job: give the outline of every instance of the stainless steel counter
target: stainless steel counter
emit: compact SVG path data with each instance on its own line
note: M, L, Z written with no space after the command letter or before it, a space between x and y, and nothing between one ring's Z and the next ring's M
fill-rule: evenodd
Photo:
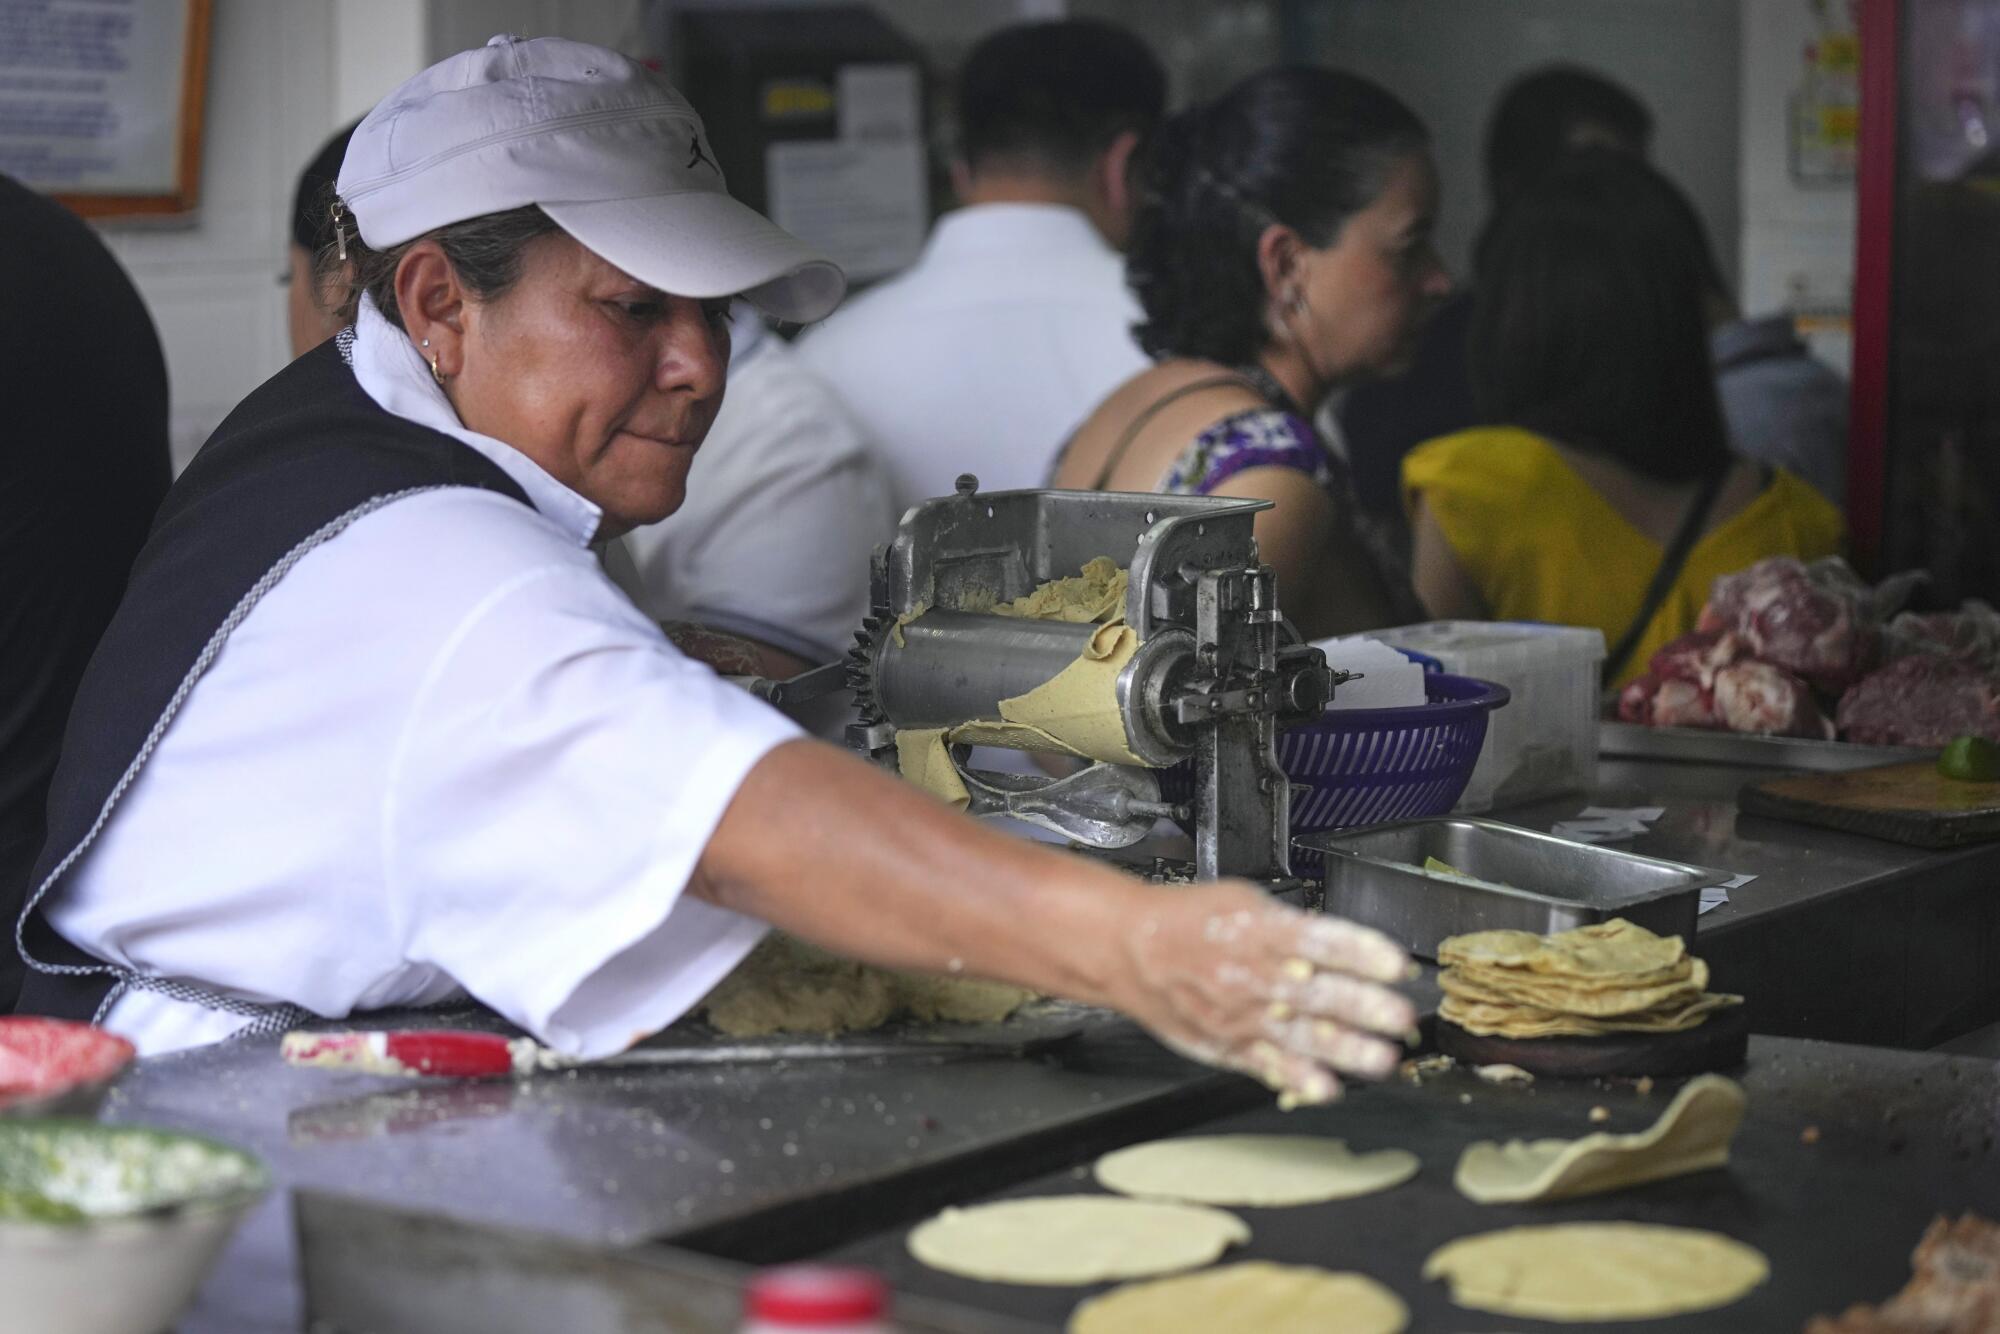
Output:
M868 1062L755 1069L561 1074L518 1083L432 1084L284 1068L271 1041L235 1043L143 1063L111 1097L109 1118L203 1130L261 1152L284 1184L364 1203L363 1213L322 1211L323 1239L387 1224L383 1207L525 1235L521 1256L572 1254L562 1273L599 1272L575 1257L638 1254L660 1283L685 1253L649 1251L662 1240L745 1263L826 1251L951 1200L975 1198L1085 1161L1101 1148L1239 1113L1265 1101L1253 1085L1192 1066L1115 1022L1044 1058L940 1064ZM1737 819L1733 793L1761 772L1704 765L1609 761L1594 791L1495 813L1498 818L1544 830L1587 804L1668 808L1652 832L1619 847L1758 876L1700 922L1697 948L1715 967L1718 985L1748 993L1757 1030L1907 1045L2000 1017L2000 913L1991 901L2000 873L2000 844L1942 854L1776 822ZM296 1328L298 1293L283 1198L251 1227L204 1294L210 1316L181 1334ZM1829 1098L1840 1080L1869 1083L1862 1055L1816 1064ZM687 1263L711 1281L710 1315L728 1303L736 1270ZM990 1309L968 1326L943 1313L921 1328L999 1328ZM1885 1231L1879 1243L1900 1257L1915 1238ZM1991 1130L1990 1089L1977 1113Z
M1738 815L1734 799L1740 787L1783 771L1701 764L1606 759L1593 791L1501 810L1494 817L1540 830L1576 815L1585 805L1666 808L1649 833L1614 845L1645 854L1757 876L1698 922L1697 950L1712 966L1716 988L1744 993L1755 1032L1904 1047L1928 1047L2000 1018L2000 842L1939 852L1782 821Z

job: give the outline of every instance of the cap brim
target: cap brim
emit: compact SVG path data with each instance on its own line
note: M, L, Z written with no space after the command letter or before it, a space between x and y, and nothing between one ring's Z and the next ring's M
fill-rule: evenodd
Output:
M543 211L577 241L608 262L667 293L703 299L741 295L770 316L794 323L820 320L837 306L846 291L846 278L838 266L740 201L720 192L690 191L605 201L541 204Z

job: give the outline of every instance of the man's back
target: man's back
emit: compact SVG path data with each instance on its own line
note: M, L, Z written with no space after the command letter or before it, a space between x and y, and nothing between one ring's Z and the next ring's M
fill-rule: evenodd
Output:
M0 638L0 902L17 902L43 837L44 802L77 683L124 589L127 575L170 480L165 367L158 340L140 298L107 249L79 218L10 179L0 176L0 292L6 293L0 329L0 396L10 417L0 440ZM12 1008L13 996L0 994L0 1013Z
M941 218L916 266L853 301L799 341L799 355L852 407L889 470L899 513L917 500L950 493L957 475L971 471L988 491L1043 485L1050 462L1069 433L1112 389L1148 364L1129 331L1141 315L1123 280L1122 262L1079 210L1052 204L996 203L965 207Z

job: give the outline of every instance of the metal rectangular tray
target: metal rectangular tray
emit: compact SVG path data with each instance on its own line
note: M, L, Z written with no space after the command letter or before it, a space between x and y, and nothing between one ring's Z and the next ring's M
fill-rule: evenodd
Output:
M1654 727L1607 720L1599 724L1599 755L1807 771L1838 772L1931 757L1938 752L1921 748L1865 745L1857 743L1742 734L1692 728Z
M1300 836L1298 844L1324 852L1325 911L1375 926L1421 957L1434 958L1439 942L1450 935L1490 929L1517 929L1546 934L1620 916L1660 934L1694 940L1700 889L1727 881L1725 872L1576 842L1495 821L1464 817L1439 817L1348 831L1333 831ZM1453 877L1421 870L1426 857L1435 857L1463 873Z

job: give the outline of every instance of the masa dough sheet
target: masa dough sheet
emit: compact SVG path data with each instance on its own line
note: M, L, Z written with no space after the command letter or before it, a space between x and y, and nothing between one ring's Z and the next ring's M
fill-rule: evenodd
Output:
M1389 1189L1413 1177L1421 1165L1416 1155L1399 1149L1353 1154L1342 1140L1307 1136L1223 1135L1178 1138L1141 1144L1111 1153L1096 1162L1095 1177L1107 1188L1129 1196L1204 1204L1261 1207L1292 1206L1354 1197Z
M1676 1227L1615 1222L1587 1222L1500 1230L1453 1241L1433 1253L1424 1263L1423 1278L1447 1280L1455 1305L1496 1314L1565 1322L1649 1319L1716 1308L1738 1300L1769 1277L1769 1263L1757 1250L1717 1233Z
M896 734L899 772L905 780L960 810L964 810L970 803L970 794L960 776L950 753L945 728L899 729Z
M1597 1194L1724 1165L1747 1104L1741 1087L1720 1075L1703 1075L1686 1084L1652 1127L1634 1134L1595 1133L1576 1140L1478 1142L1467 1147L1457 1165L1453 1183L1463 1195L1481 1204L1540 1202Z
M1251 1230L1236 1216L1213 1208L1091 1195L1008 1200L965 1208L950 1208L912 1230L907 1243L913 1257L931 1267L973 1279L1051 1286L1075 1285L1172 1273L1211 1263L1230 1246L1248 1242Z
M1119 677L1136 653L1140 643L1136 631L1120 621L1102 626L1090 638L1081 654L1057 675L1028 693L998 702L1003 721L1052 739L1066 752L1080 757L1132 765L1144 764L1129 748L1115 689Z
M1023 597L992 607L993 614L1083 624L1104 621L1075 660L1049 680L1022 695L998 701L999 719L974 719L949 729L910 729L897 732L898 768L905 780L963 810L971 800L949 752L953 744L986 745L1142 766L1144 762L1130 751L1116 694L1116 682L1139 648L1138 634L1121 620L1129 575L1106 556L1088 561L1081 575L1048 581ZM924 614L921 610L898 620L894 632L900 644L902 626Z
M1219 1331L1254 1331L1258 1334L1398 1334L1409 1326L1409 1310L1394 1292L1364 1275L1261 1262L1245 1262L1181 1276L1127 1285L1079 1304L1067 1326L1068 1334L1215 1334Z

